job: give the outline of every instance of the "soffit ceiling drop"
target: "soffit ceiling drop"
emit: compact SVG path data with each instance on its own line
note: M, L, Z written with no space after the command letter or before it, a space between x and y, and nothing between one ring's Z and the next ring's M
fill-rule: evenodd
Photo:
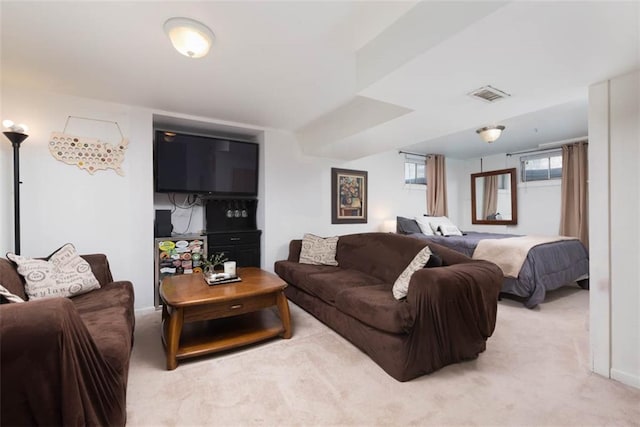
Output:
M2 45L2 84L21 88L51 91L228 122L297 132L303 151L312 155L350 159L410 146L421 152L435 152L462 158L476 156L479 145L475 129L494 124L505 124L509 131L479 155L516 150L518 144L548 143L550 135L563 135L563 139L586 135L587 86L640 67L639 19L640 2L454 2L436 1L414 2L187 2L41 2L2 2L1 26ZM209 55L196 61L176 54L162 29L163 22L174 16L192 16L216 30L216 41ZM513 96L494 103L478 102L467 95L471 89L488 85L505 90ZM341 130L339 113L348 111L353 122ZM562 110L568 119L557 120L549 114ZM529 114L536 117L535 127L521 128L530 125Z

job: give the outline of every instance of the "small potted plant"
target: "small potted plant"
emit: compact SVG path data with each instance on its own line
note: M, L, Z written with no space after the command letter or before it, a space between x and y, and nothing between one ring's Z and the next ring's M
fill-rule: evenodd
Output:
M224 256L224 252L220 252L212 254L209 258L204 260L203 264L205 275L210 275L215 273L216 267L225 265L223 263L229 260Z

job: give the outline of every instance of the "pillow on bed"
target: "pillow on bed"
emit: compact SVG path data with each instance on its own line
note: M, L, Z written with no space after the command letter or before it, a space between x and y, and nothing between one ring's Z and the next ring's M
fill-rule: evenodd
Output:
M462 232L454 225L439 225L437 229L439 233L440 234L444 236L462 236Z
M431 226L429 221L431 217L415 217L415 220L419 227L422 233L426 235L434 235L434 232Z
M421 229L416 221L412 219L399 216L397 216L397 232L401 234L407 234L422 233Z
M450 221L448 217L444 216L438 217L426 217L434 234L438 235L442 235L442 232L438 229L442 226L448 226L453 227L457 229L454 223Z
M399 300L406 297L408 292L409 283L413 274L417 271L423 268L427 264L431 254L430 248L426 245L413 259L396 280L393 285L392 292L395 299Z

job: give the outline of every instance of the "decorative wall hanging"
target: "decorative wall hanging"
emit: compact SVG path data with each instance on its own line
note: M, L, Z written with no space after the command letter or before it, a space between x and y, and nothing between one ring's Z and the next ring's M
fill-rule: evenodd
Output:
M93 175L98 170L114 169L119 176L125 176L121 167L129 141L124 137L120 128L117 122L103 120L69 116L62 132L52 132L50 138L49 145L49 150L55 159L70 165L75 165ZM120 142L116 144L110 143L97 138L78 136L66 133L70 119L94 121L113 124L117 129L121 138Z
M332 168L332 224L367 223L367 209L368 205L367 194L367 171L362 171Z

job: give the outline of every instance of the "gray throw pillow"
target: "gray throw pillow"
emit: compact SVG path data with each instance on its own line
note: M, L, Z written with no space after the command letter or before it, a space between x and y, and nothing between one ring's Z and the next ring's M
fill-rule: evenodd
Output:
M409 234L420 233L422 232L419 226L416 221L416 220L404 217L397 216L396 222L397 226L397 232L400 234Z

